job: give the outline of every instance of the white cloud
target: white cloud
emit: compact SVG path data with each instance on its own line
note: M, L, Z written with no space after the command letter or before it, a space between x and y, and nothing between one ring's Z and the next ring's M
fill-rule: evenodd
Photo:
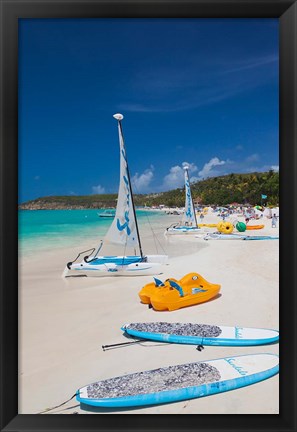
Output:
M96 185L98 186L93 186L92 189L92 193L95 194L104 194L105 192L105 188L100 185Z
M273 63L277 64L279 58L278 54L272 54L262 57L256 58L252 58L239 62L236 66L234 63L234 67L224 71L224 73L239 72L240 72L251 69L256 69L263 66L272 64Z
M169 173L165 176L163 180L163 184L161 188L163 190L168 190L178 188L183 186L184 184L184 167L187 166L189 170L190 178L191 182L195 181L197 177L192 177L191 174L192 173L196 172L198 169L196 165L192 163L184 162L183 161L182 166L177 165L172 167L171 166Z
M140 62L134 71L134 75L130 81L130 96L118 106L119 110L135 112L176 112L190 110L204 106L220 103L237 95L246 93L270 81L277 86L278 53L272 53L262 57L254 57L244 56L243 60L236 61L233 54L227 57L217 56L213 57L202 64L198 55L190 55L180 52L178 57L179 61L173 68L171 64L155 64L154 68L148 67L147 61ZM242 55L236 57L242 59Z
M143 193L148 191L148 188L152 180L154 175L153 170L154 172L154 168L151 164L150 168L146 169L142 174L136 173L132 178L132 184L135 189L136 194L137 193Z
M238 170L233 172L238 172L244 173L244 172L248 173L257 172L266 172L270 170L277 171L279 170L279 166L275 165L271 166L272 165L264 165L260 166L254 165L246 167L245 165L241 165Z
M255 153L251 155L246 158L246 162L254 162L259 160L259 154Z
M225 165L226 163L226 161L221 160L217 157L213 157L215 158L210 159L210 161L206 163L205 164L202 169L198 174L200 178L205 178L218 175L217 174L217 172L213 171L213 168L217 166Z
M234 148L238 151L239 151L243 150L243 146L239 144L240 145L238 145Z

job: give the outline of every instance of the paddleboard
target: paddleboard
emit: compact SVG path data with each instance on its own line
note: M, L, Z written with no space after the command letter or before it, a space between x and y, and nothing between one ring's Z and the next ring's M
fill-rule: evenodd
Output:
M134 337L151 340L171 343L219 346L250 346L261 345L278 342L279 338L279 332L275 330L255 328L221 326L204 324L188 323L151 322L147 323L139 322L141 323L130 323L122 326L121 329L126 333Z
M220 233L207 233L204 238L204 240L231 240L229 239L236 240L241 240L245 238L247 236L245 235L238 234L232 233L228 234Z
M277 236L246 236L246 237L242 239L245 240L272 240L279 239L279 237Z
M234 356L200 362L172 366L120 376L96 382L81 388L76 393L76 400L82 404L100 407L131 407L160 404L181 401L215 394L247 386L269 378L279 373L279 356L272 354L250 354L252 355Z

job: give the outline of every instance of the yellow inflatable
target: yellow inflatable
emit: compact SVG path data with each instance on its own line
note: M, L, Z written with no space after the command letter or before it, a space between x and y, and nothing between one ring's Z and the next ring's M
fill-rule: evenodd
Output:
M229 222L222 221L217 224L217 228L219 232L226 234L232 233L234 228L233 224L230 222Z
M221 286L217 284L208 283L199 273L189 273L180 280L178 281L172 278L167 280L163 283L157 279L157 283L163 284L163 286L156 286L156 283L148 284L142 288L139 294L140 299L144 303L150 303L154 309L160 311L164 310L173 311L185 307L205 302L216 296L219 293Z
M264 225L247 225L246 228L246 230L253 230L260 229L264 228Z
M217 227L217 224L212 223L214 224L212 224L202 223L197 225L199 226L197 227L211 227L213 228Z

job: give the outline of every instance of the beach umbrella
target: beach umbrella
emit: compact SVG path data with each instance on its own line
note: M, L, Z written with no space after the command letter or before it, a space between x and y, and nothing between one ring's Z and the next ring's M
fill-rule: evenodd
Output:
M271 209L269 208L265 208L263 212L263 216L268 217L266 218L271 218L272 216Z
M257 209L254 210L255 215L261 216L263 213L263 212Z

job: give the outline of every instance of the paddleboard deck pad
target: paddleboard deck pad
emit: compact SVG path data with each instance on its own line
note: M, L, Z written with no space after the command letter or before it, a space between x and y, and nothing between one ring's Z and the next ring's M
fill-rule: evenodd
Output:
M121 328L125 333L137 338L172 343L219 346L248 346L261 345L278 342L279 338L279 332L275 330L254 328L248 328L236 326L234 327L211 325L206 324L186 323L152 322L147 323L142 322L138 323L124 324Z
M83 404L101 407L126 407L150 405L173 402L206 396L239 388L267 379L278 373L279 369L279 359L277 355L269 354L255 354L233 357L228 357L219 359L165 367L116 377L96 382L79 389L76 394L77 401Z

